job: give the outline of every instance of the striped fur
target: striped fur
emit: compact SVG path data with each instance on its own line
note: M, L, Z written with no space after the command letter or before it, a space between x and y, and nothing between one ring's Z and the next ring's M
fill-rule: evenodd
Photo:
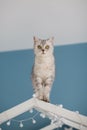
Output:
M50 100L50 93L54 79L55 75L55 64L53 52L54 51L53 42L53 38L48 39L46 40L42 40L35 37L34 38L34 51L35 57L34 64L32 70L32 81L34 92L37 98L44 101L49 102Z

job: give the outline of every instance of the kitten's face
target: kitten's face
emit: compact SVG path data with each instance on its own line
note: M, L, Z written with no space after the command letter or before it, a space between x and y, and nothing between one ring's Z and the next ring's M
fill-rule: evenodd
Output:
M54 49L53 44L53 40L55 39L51 38L46 40L39 39L35 37L34 38L34 51L35 55L40 56L44 56L51 55L53 52L53 47Z

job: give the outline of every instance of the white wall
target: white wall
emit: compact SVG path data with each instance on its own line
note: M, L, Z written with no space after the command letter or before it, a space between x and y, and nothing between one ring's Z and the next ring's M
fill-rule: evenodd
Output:
M0 0L0 51L15 50L21 49L25 49L32 48L33 44L33 39L31 38L35 35L41 38L47 38L51 36L54 36L55 38L55 45L61 45L75 43L87 42L87 0Z

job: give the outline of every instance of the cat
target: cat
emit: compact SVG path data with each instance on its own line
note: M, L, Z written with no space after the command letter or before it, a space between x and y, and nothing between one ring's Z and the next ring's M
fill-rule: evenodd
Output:
M45 40L44 39L40 39L36 37L33 37L34 43L34 55L35 53L34 64L32 70L32 83L34 91L35 97L46 102L50 102L50 94L52 86L54 81L55 75L55 60L53 52L54 52L54 39L53 37Z

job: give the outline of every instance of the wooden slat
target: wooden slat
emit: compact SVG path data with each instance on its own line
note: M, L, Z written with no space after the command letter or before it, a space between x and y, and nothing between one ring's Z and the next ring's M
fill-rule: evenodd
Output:
M53 129L58 128L55 124L51 124L47 126L39 130L55 130Z
M0 124L1 124L23 113L31 109L32 108L34 108L40 112L48 112L48 117L50 114L54 114L58 116L58 117L62 117L62 119L63 123L74 128L82 130L87 130L87 116L82 115L78 113L68 110L52 104L44 102L44 101L39 100L35 98L31 98L31 99L24 102L12 108L1 113L0 114ZM50 124L50 125L45 127L42 129L40 130L49 130L49 128L51 128L50 130L54 129L55 126L55 128L59 127L55 124Z
M54 113L55 115L59 115L58 116L63 118L63 122L67 125L74 127L72 128L80 129L80 128L82 124L82 130L87 130L87 116L84 116L75 112L65 109L55 105L41 101L37 99L35 99L36 104L35 102L35 108L40 109L42 110L40 111L44 110L42 111L47 111L49 113Z
M4 122L13 118L27 111L32 108L33 108L34 104L34 99L33 98L31 99L26 101L12 108L1 113L0 114L0 124L4 123Z

